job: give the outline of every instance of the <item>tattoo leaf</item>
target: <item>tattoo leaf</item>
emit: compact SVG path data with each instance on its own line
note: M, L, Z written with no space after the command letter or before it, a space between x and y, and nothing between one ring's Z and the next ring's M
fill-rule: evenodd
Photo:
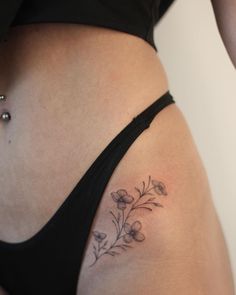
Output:
M159 203L155 202L152 203L157 207L163 207L163 205Z
M146 209L150 211L152 211L152 209L148 207L142 206L138 206L134 208L136 209L140 209L141 208Z
M150 198L146 201L152 201L156 199L157 198L154 197Z
M123 246L129 248L133 248L131 245L123 244Z
M107 252L104 253L107 254L114 256L120 254L120 253L113 251L109 251Z
M107 245L108 241L106 240L103 246L103 247Z
M121 215L119 211L118 214L118 218L117 216L118 223L119 223Z
M115 245L114 247L120 248L126 251L128 250L124 247L126 245Z
M115 226L117 233L118 235L119 233L119 229L118 231L117 225L113 219L112 221Z
M142 195L144 193L145 189L145 183L146 182L142 181L143 186L143 190Z
M142 194L140 190L140 188L139 190L136 186L135 188L141 196Z
M148 192L146 192L145 195L154 195L152 193Z

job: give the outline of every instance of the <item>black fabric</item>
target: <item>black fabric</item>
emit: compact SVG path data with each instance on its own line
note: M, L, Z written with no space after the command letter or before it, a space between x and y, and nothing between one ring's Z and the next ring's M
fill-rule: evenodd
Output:
M165 1L161 1L159 9L159 20L163 17L172 4L173 4L174 0L163 0Z
M4 39L8 30L11 26L21 25L33 23L50 22L59 22L78 23L99 26L121 31L138 36L146 41L157 51L157 47L153 38L153 31L155 26L174 0L88 0L10 0L12 1L0 0L0 40Z
M95 214L107 184L113 172L126 152L138 136L149 127L155 116L164 108L168 105L175 102L171 94L167 91L133 119L105 148L96 159L49 221L33 236L27 240L19 243L11 243L0 241L0 284L11 295L75 295L79 275L86 243Z
M23 0L12 0L10 1L0 0L0 41L4 40L8 31L9 27L11 24L16 14L20 7L23 2Z

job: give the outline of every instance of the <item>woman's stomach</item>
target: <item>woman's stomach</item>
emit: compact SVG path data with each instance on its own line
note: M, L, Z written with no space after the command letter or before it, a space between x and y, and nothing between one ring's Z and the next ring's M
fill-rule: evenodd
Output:
M168 90L167 76L157 53L145 40L133 35L109 29L85 25L53 23L55 24L38 24L18 26L11 29L8 36L8 41L1 44L0 51L0 94L6 95L6 101L0 101L0 113L6 110L10 112L12 119L8 122L0 122L0 185L1 189L0 200L0 240L19 242L28 238L40 229L52 215L105 146L140 112Z

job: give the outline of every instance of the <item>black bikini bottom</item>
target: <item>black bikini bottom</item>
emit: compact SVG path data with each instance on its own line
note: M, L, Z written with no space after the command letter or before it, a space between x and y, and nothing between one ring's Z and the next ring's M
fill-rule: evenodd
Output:
M146 129L147 129L154 118L163 108L175 102L168 90L165 94L158 98L150 105L135 117L128 125L124 127L114 139L109 143L92 164L59 208L45 225L33 236L27 240L17 243L11 243L0 241L0 285L11 295L75 295L85 247L90 231L93 220L100 201L107 184L114 170L126 152L138 136Z

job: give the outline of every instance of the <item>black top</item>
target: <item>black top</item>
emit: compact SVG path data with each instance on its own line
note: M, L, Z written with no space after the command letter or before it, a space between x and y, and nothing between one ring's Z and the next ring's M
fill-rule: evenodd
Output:
M157 51L158 51L153 39L153 31L154 27L159 21L173 2L175 0L88 0L69 0L65 1L61 0L10 0L12 1L0 0L0 42L5 38L9 28L13 26L33 23L48 22L59 22L78 23L105 27L129 33L140 37L146 41Z

